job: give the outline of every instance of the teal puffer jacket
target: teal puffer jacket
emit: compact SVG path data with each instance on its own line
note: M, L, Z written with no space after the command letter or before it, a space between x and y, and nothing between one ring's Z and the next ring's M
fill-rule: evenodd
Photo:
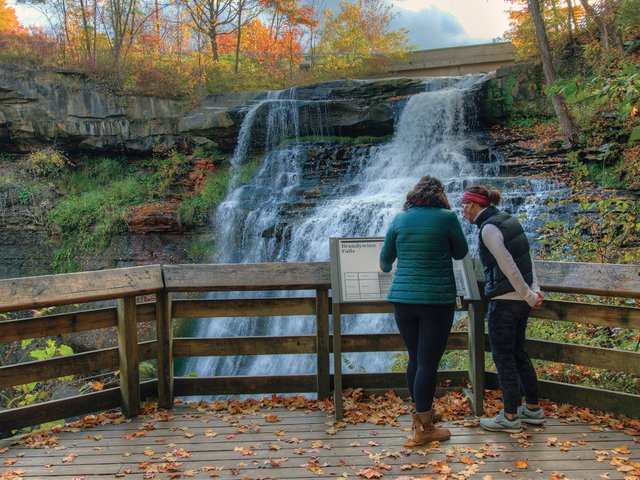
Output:
M380 269L385 272L391 271L394 260L398 260L397 271L387 298L389 302L417 304L455 304L456 288L451 258L462 259L468 252L468 245L457 216L450 210L432 207L413 206L397 215L389 227L380 256Z

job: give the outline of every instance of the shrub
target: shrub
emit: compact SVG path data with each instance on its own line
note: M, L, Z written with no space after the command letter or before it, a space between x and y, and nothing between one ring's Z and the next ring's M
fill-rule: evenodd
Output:
M185 155L174 150L170 152L167 158L157 160L157 172L148 179L149 187L150 192L156 197L163 197L167 195L171 189L171 187L177 183L177 179L188 172L189 162Z
M207 176L199 193L183 202L177 212L178 222L184 226L192 226L204 223L215 208L225 197L227 193L230 175L229 169Z
M68 166L69 162L65 154L57 150L53 147L48 147L41 150L31 152L26 159L32 173L36 176L48 177L51 176L57 176Z

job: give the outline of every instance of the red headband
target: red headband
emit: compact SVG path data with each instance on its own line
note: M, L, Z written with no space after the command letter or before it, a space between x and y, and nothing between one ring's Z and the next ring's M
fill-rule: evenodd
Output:
M482 207L488 207L492 204L487 197L483 195L468 191L463 194L462 200L462 204L470 203L473 202L477 204Z

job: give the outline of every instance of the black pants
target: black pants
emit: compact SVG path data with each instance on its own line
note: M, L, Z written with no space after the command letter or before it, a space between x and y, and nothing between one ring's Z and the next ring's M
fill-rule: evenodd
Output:
M406 375L408 388L412 399L415 403L417 412L423 412L431 410L436 387L437 370L441 358L445 350L447 341L453 322L455 305L434 305L393 303L396 323L408 351L409 357Z
M532 404L538 403L538 390L536 373L529 356L524 349L527 322L531 308L525 301L505 300L490 300L487 313L489 339L490 341L492 357L496 366L503 398L505 412L515 414L520 405L523 391L527 403Z

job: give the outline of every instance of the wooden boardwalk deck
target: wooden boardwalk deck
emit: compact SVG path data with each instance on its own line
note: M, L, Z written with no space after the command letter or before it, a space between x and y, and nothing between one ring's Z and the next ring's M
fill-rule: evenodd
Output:
M36 438L38 448L12 443L11 439L0 441L0 479L162 479L187 478L256 479L377 478L431 479L445 478L512 479L640 479L640 438L606 426L552 419L543 428L529 426L522 434L490 433L474 426L474 419L462 419L445 422L453 435L450 441L420 449L406 449L403 444L408 434L409 415L400 416L400 426L365 423L336 425L331 414L323 411L275 409L233 415L226 411L217 411L178 404L170 413L146 414L125 422L121 417L114 422L89 428L64 428L52 437Z

